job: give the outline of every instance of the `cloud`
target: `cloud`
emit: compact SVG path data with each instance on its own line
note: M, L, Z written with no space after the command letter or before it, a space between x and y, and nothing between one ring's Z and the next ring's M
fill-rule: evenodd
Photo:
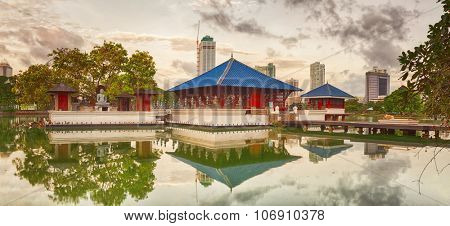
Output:
M409 18L417 15L416 11L408 10L402 6L394 6L389 3L378 6L361 7L362 15L358 18L347 17L346 19L327 27L320 32L327 37L336 38L344 47L352 47L359 43L363 46L358 50L363 56L367 63L388 68L399 66L396 59L401 52L398 42L406 40L409 30L406 25Z
M176 51L195 51L196 40L192 39L183 37L168 37L160 36L149 34L141 34L130 32L111 32L107 33L100 34L96 36L97 39L117 41L117 42L138 43L146 42L165 41L169 42L171 48Z
M193 62L186 62L179 60L174 60L171 65L179 71L183 71L185 74L190 75L194 75L196 72L196 64Z
M396 68L401 67L396 57L402 52L402 48L395 44L389 40L379 39L380 40L375 40L367 46L361 48L361 52L363 56L368 63L373 66L377 65L388 68Z
M291 48L296 46L299 40L306 38L308 36L301 35L290 37L286 37L279 35L273 33L269 31L263 26L258 23L254 18L246 19L234 16L233 13L233 4L238 4L237 2L229 1L210 0L208 1L202 3L204 4L198 4L197 9L193 10L200 15L202 21L210 24L216 27L229 32L233 32L266 38L270 38L279 39L281 43L287 48ZM265 1L258 1L255 3L265 4Z
M14 49L28 49L22 52L18 51L17 54L22 53L22 57L25 57L25 54L29 54L28 57L31 57L37 60L48 60L48 55L53 50L57 48L67 48L82 47L85 43L84 39L76 33L71 32L59 27L51 27L37 26L39 27L22 28L15 30L4 30L0 31L0 36L10 45L7 45Z
M404 172L411 164L409 158L393 158L391 159L385 159L378 161L370 161L364 165L364 169L357 175L345 175L338 180L337 184L331 187L319 189L320 200L326 205L342 205L375 206L387 205L388 206L397 206L403 204L403 198L405 197L404 188L400 185L396 183L400 173Z

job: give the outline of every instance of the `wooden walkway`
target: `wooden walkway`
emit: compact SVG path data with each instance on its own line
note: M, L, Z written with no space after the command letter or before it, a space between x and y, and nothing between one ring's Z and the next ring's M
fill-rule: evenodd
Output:
M384 134L394 134L396 129L402 131L404 135L408 135L415 136L417 131L423 132L422 137L429 137L429 132L434 131L436 139L440 137L439 136L440 132L450 131L450 127L428 124L396 124L372 122L357 122L335 121L285 121L282 123L286 126L299 128L308 129L308 127L317 126L321 127L321 131L325 131L327 128L331 133L335 129L339 128L343 128L345 133L348 132L348 128L353 128L357 129L359 134L362 134L364 128L368 129L369 134L375 134L379 133Z

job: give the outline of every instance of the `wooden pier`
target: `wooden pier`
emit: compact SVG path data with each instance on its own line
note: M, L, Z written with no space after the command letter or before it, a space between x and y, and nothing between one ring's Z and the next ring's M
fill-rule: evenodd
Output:
M308 127L319 126L322 132L326 130L332 132L336 129L340 128L344 130L344 134L348 132L349 128L353 128L357 130L359 134L363 134L365 128L368 130L369 134L395 134L395 131L398 130L402 131L404 135L412 136L416 136L417 132L423 132L422 135L423 138L430 138L430 131L434 131L434 137L438 139L441 132L445 132L450 130L450 127L428 124L398 124L390 123L368 122L357 122L335 121L285 121L282 123L286 126L292 127L301 128L307 131Z

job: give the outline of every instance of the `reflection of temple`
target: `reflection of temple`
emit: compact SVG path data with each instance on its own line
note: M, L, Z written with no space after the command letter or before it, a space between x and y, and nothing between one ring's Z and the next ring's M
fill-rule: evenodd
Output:
M174 152L168 153L177 159L189 165L197 170L197 180L202 183L209 184L214 180L221 182L231 189L239 185L245 181L269 170L283 165L299 158L298 156L291 156L284 147L276 148L268 144L268 130L231 131L217 132L195 131L197 130L184 129L183 136L180 136L179 130L172 130L173 134L173 138L177 139L178 145ZM203 145L199 140L204 140L209 138L216 138ZM229 138L230 142L226 142Z
M383 145L375 143L365 143L364 148L364 155L368 155L370 159L374 160L378 159L385 158L385 155L388 153L390 146L386 145Z
M260 144L265 142L269 135L269 129L244 130L236 131L209 131L195 130L186 128L176 127L171 127L172 134L172 138L176 140L180 140L187 143L198 145L212 149L232 147L240 147L247 146L250 144Z
M301 144L302 147L309 151L309 160L314 163L317 163L333 156L334 155L338 154L347 149L353 146L352 144L348 144L344 143L344 140L331 139L325 138L321 139L313 138L308 138L306 144Z

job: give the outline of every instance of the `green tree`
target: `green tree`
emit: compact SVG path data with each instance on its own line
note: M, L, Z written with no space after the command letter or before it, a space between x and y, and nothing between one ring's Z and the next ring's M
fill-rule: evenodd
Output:
M364 104L360 103L359 103L357 99L350 99L345 101L345 111L348 112L356 113L357 112L361 112L366 109L363 108L365 107Z
M89 59L89 54L83 53L77 48L72 49L64 48L60 48L55 50L49 55L52 59L52 70L53 70L57 80L66 84L73 88L78 90L82 96L86 96L90 95L89 90L89 74L90 69L92 64Z
M132 93L136 90L145 88L150 89L154 89L158 86L154 80L154 76L156 72L155 61L154 63L153 58L147 51L136 51L134 54L133 53L124 67L123 73L115 77L110 84L111 88L107 92L110 97L112 97L123 92Z
M30 66L26 71L20 72L17 76L15 84L13 89L15 93L18 97L18 102L21 104L31 104L36 103L38 110L46 110L49 106L51 102L51 98L47 92L54 84L55 80L54 73L52 69L47 65L39 64Z
M4 77L6 76L1 76L0 79L0 111L12 111L14 110L14 106L16 103L15 99L15 95L13 92L12 87L13 89L13 84L15 81L15 77L10 78Z
M372 108L374 112L375 111L379 113L383 113L385 112L384 105L383 101L378 101L374 102L370 101L372 102L368 102L366 106L366 110L370 108Z
M442 117L447 122L450 118L450 35L449 31L450 23L450 0L437 0L443 5L444 13L441 17L441 20L435 24L429 26L428 36L428 40L419 46L415 47L413 51L402 52L402 55L398 58L401 65L402 74L401 79L407 81L408 88L421 95L424 101L426 114L433 117Z
M87 86L88 89L87 92L92 101L95 99L96 89L99 85L103 85L109 87L116 78L123 70L128 60L127 56L127 52L120 43L108 42L105 41L102 46L94 46L93 50L89 53L89 59L91 62L89 77L91 85Z
M418 95L410 91L407 87L402 86L396 90L384 99L384 107L386 112L393 113L398 113L402 115L405 114L419 114L423 111L423 106L422 101Z

